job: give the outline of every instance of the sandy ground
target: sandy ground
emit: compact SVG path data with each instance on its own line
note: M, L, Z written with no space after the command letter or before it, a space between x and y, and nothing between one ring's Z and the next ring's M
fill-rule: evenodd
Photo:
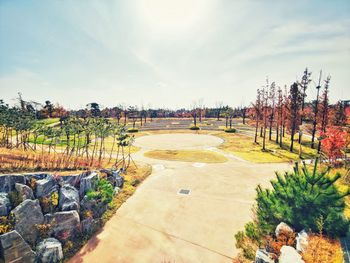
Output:
M144 157L143 153L147 150L154 149L207 149L223 153L215 147L223 141L219 138L208 135L184 134L164 134L141 137L136 140L136 146L143 148L133 156L135 160L146 162L152 165L153 169L152 173L137 190L134 195L127 200L100 232L95 236L69 262L125 262L129 263L138 262L142 263L147 262L232 262L232 258L237 254L234 244L234 234L243 228L244 224L251 219L251 209L254 202L255 188L259 183L266 186L276 170L285 170L291 168L286 164L253 164L239 159L231 155L227 155L229 162L216 164L194 163L157 160ZM190 190L190 195L182 195L178 193L181 188Z

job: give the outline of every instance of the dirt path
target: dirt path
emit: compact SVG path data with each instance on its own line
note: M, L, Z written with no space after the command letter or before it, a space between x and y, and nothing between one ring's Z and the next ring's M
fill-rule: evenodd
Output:
M141 137L136 140L136 145L143 149L133 155L135 160L147 162L153 166L153 172L138 189L135 194L124 203L113 218L107 223L100 233L93 237L70 262L167 262L232 262L232 258L237 254L234 244L234 233L242 229L245 223L251 219L251 209L254 202L256 184L267 185L269 180L274 177L274 171L290 169L287 164L253 164L239 159L227 154L229 161L225 163L212 164L157 160L144 157L143 153L147 150L154 149L207 149L223 153L215 147L221 143L219 138L207 135L185 134L163 134ZM189 195L178 194L180 189L190 189Z

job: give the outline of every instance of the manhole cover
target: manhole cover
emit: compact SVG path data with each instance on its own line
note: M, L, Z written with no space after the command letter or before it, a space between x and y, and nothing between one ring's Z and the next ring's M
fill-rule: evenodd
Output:
M188 189L180 189L178 193L184 195L189 195L190 194L190 190Z

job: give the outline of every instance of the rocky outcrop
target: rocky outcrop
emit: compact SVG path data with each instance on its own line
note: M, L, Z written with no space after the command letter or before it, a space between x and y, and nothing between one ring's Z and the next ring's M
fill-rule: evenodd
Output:
M32 189L26 185L18 183L16 183L15 186L15 188L22 198L22 200L30 199L34 199L34 195Z
M30 245L34 245L37 239L38 235L38 231L35 225L39 224L43 224L44 220L44 217L38 200L30 200L28 199L24 201L14 209L12 210L15 220L15 228L25 241L29 243Z
M60 188L59 199L59 207L61 211L66 211L75 210L79 211L80 207L79 194L78 190L74 187L68 184L65 185Z
M25 184L25 176L23 175L0 175L0 192L4 192L7 193L12 191L15 189L15 185L16 183L20 183Z
M58 186L56 182L52 176L47 176L47 178L41 180L37 180L36 183L36 198L46 197L52 195L53 193L58 191Z
M36 249L37 257L37 262L40 263L57 263L62 261L63 259L62 245L61 244L57 239L53 238L49 238L45 239L37 245Z
M0 236L0 258L6 263L12 262L25 263L30 263L35 262L35 254L30 247L21 236L17 231L11 231Z
M289 233L294 233L294 230L289 226L287 224L283 222L282 222L276 227L275 232L276 237L279 237L280 233L280 232Z
M79 193L82 198L89 190L94 189L95 189L97 181L99 177L99 175L95 172L93 172L90 174L82 177L80 181L80 188Z
M54 237L55 237L61 241L64 241L73 237L78 232L80 232L80 218L78 212L74 210L75 211L69 211L57 212L53 214L46 214L44 217L45 224L51 224L52 226L52 230Z
M258 249L256 252L255 259L255 263L274 263L275 261L271 258L269 253L264 249Z
M0 216L7 216L9 214L11 207L10 201L7 193L0 193Z
M305 263L303 259L302 261L302 257L293 247L289 246L282 246L281 251L280 249L281 254L279 258L279 263Z

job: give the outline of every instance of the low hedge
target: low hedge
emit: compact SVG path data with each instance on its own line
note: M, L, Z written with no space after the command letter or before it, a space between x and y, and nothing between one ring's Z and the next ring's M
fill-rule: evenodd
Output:
M227 133L235 133L236 131L236 129L234 128L227 128L223 130Z
M200 127L196 126L192 126L188 129L193 130L200 130Z
M137 133L139 130L136 128L129 128L128 131L130 133Z

